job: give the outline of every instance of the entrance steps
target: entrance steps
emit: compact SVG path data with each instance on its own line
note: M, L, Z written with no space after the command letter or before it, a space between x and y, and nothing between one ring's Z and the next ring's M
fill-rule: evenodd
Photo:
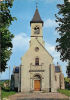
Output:
M43 91L33 91L33 93L43 93Z

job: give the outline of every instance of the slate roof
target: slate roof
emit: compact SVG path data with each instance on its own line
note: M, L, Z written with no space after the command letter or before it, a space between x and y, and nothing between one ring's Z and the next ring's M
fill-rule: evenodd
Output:
M60 66L55 66L55 71L56 73L61 72Z
M37 7L34 15L31 21L30 20L30 24L33 23L42 23L43 25L43 22L39 14L38 9Z
M15 73L19 73L19 67L15 67L13 71Z

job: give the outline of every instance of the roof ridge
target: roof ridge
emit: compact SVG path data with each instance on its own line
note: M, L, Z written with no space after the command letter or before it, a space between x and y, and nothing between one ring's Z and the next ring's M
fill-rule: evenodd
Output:
M37 38L36 39L41 46L43 47L46 52L48 52L49 55L53 58L43 45L41 44Z

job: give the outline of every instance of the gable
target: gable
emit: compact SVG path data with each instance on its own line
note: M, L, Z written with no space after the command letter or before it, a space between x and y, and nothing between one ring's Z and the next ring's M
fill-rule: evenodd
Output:
M38 39L36 38L37 41L46 53L53 59L53 58L44 46L40 43Z
M29 63L33 62L34 63L36 57L40 57L40 61L43 62L52 63L53 59L53 58L44 47L42 44L43 43L40 43L38 39L35 38L33 42L32 40L32 43L30 47L27 52L26 52L22 58L22 62L23 64L29 62ZM38 52L35 50L37 46L38 48L39 46L39 51Z

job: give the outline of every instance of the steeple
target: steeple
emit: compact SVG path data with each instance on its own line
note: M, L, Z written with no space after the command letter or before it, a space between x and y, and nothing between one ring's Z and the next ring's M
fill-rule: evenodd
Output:
M33 23L42 23L43 26L43 22L39 14L38 8L36 6L36 10L34 15L31 21L30 20L30 24Z

